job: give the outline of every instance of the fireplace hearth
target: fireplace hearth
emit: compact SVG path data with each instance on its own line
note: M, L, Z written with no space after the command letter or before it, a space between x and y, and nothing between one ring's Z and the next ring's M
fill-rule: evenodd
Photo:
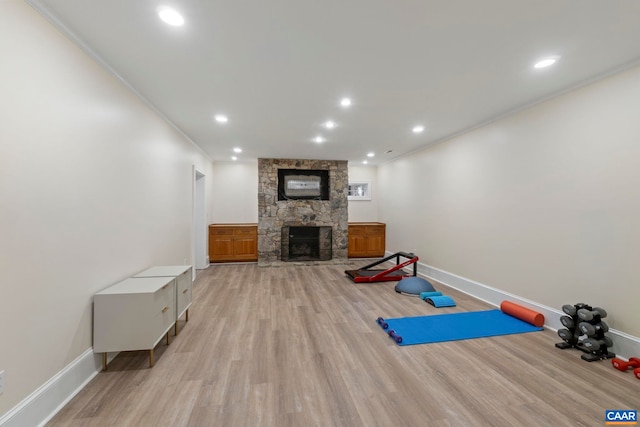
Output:
M282 228L281 235L282 233L281 244L282 242L281 255L282 261L326 261L332 259L332 227L328 226L287 226Z

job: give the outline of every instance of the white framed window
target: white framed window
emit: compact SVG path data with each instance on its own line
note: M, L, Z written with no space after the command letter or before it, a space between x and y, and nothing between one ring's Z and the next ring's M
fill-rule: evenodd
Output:
M348 187L348 200L371 200L371 185L370 181L355 181L353 182L349 182Z

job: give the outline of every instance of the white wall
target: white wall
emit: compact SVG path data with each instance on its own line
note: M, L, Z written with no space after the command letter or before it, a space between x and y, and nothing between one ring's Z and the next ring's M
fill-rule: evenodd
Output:
M373 166L358 166L350 164L348 165L349 182L362 181L368 181L371 185L371 200L348 200L348 214L349 222L374 222L378 221L378 206L379 196L377 180L377 167Z
M212 208L211 223L258 223L258 163L254 162L215 162L213 166L213 186L210 193L212 200Z
M640 332L638 243L640 239L640 128L640 71L637 67L409 156L379 166L378 186L381 197L379 220L387 223L387 248L390 252L414 247L424 263L557 309L563 305L584 302L606 308L609 313L607 321L611 327L638 337Z
M208 187L212 182L212 164L202 153L56 30L21 0L3 0L0 4L0 124L0 322L3 326L0 353L0 369L6 372L6 391L0 398L0 417L92 345L92 294L152 265L191 262L192 236L192 164L206 174Z
M213 168L213 187L210 193L212 200L212 223L256 223L258 219L258 203L257 199L258 187L258 169L257 162L215 162ZM372 201L349 201L349 221L353 222L364 221L377 221L378 216L377 167L366 167L349 165L349 181L370 181L372 186Z

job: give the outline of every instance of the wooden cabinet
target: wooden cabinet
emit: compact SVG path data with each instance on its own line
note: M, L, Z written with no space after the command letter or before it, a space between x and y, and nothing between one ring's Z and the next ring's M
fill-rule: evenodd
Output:
M184 313L185 317L185 321L189 322L189 309L192 304L192 265L179 265L177 266L155 266L133 276L134 278L151 277L167 277L176 279L176 319L174 335L178 334L178 320Z
M386 225L383 223L371 222L363 223L349 223L348 228L348 257L352 258L365 257L383 257L385 253L386 243Z
M209 254L210 262L256 261L258 257L257 250L257 225L253 224L213 224L209 226Z
M94 325L93 348L95 353L103 353L103 368L106 369L106 352L112 352L142 350L149 350L149 365L154 366L154 348L165 335L169 343L168 331L172 328L176 320L176 279L172 277L149 277L147 278L129 278L103 290L94 296Z

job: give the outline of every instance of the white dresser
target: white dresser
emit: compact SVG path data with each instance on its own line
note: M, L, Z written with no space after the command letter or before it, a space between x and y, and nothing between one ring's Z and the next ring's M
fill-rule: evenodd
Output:
M103 368L106 369L106 352L113 352L139 350L149 350L150 367L154 366L154 348L165 335L168 343L169 339L168 332L176 322L176 281L174 277L150 277L148 278L129 278L105 289L94 296L94 331L93 344L94 352L103 354Z
M153 277L167 277L176 279L176 320L175 324L174 335L178 334L178 320L184 313L185 317L185 321L189 321L189 309L192 303L192 266L188 265L179 265L175 266L155 266L133 276L134 278Z

